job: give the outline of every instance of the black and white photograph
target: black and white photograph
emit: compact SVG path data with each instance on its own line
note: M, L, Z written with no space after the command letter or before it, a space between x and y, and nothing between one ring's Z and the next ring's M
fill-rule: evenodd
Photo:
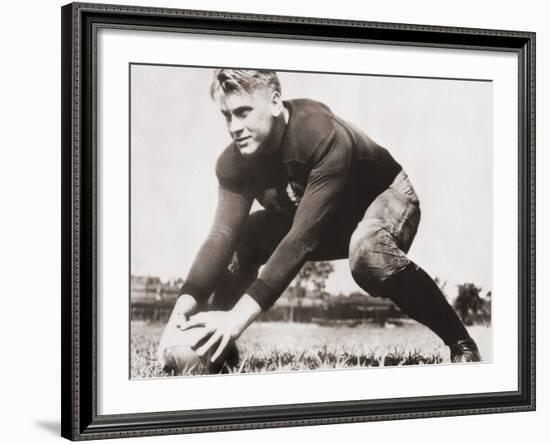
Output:
M454 444L538 442L550 425L550 384L545 384L550 339L548 283L550 167L548 118L550 88L544 86L550 64L550 10L542 1L498 2L467 0L450 5L434 0L375 2L320 2L231 0L132 0L102 1L32 0L4 3L2 28L2 215L2 287L5 304L0 326L2 341L2 441L11 444L59 444L62 440L154 444L326 444L338 442Z
M492 361L492 239L493 85L489 79L415 77L257 69L253 67L196 66L132 63L129 67L129 234L130 379L201 375L214 375L427 365L481 365Z

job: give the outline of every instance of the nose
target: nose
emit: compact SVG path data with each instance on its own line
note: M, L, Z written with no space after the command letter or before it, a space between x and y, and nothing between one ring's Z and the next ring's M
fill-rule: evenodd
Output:
M242 132L244 128L244 127L240 119L234 118L233 117L229 123L229 130L232 136L238 136L240 132Z

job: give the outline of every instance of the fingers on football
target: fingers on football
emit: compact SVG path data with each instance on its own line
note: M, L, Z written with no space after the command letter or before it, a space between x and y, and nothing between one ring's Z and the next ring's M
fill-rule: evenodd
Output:
M222 336L221 334L217 333L215 333L205 343L198 348L196 349L196 353L202 358L204 358L210 349L217 343L221 340Z
M176 327L183 331L193 328L198 327L204 327L205 325L205 321L201 318L192 318L190 319L182 322L176 325Z
M224 351L228 344L230 339L228 336L223 336L221 341L211 359L211 362L216 362L221 355Z

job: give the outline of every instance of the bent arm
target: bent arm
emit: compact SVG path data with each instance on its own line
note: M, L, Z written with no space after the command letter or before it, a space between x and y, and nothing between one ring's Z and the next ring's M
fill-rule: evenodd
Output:
M247 292L260 306L264 311L270 307L287 287L306 261L309 254L314 251L320 240L321 232L337 206L341 194L345 185L352 158L352 146L347 137L338 136L334 131L318 150L318 155L313 168L310 173L304 195L297 209L291 229L278 246L266 264L260 276L252 285Z
M200 305L206 301L215 288L219 280L230 261L237 242L247 218L254 198L227 189L219 186L218 199L218 204L212 227L205 241L197 254L179 294L191 295Z

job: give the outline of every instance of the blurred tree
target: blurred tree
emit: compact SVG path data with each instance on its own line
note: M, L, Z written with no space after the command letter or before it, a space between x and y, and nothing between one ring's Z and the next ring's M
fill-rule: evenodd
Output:
M458 286L458 295L454 302L454 308L462 319L465 325L472 325L478 316L479 315L484 315L486 311L484 306L484 302L480 295L481 289L472 283L467 283Z
M313 295L324 300L327 295L325 291L326 281L329 275L334 271L334 267L332 263L327 261L319 261L315 262L307 262L302 268L296 277L290 292L293 302L290 307L289 320L296 321L295 307L301 307L302 301L306 296L309 286Z

